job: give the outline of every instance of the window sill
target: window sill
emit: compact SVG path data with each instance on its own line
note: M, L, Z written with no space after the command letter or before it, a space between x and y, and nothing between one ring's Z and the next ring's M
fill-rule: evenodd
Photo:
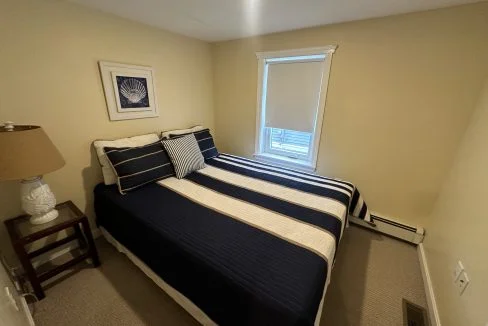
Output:
M311 173L315 173L316 168L309 162L292 159L276 155L265 153L254 154L255 159L264 163L268 163L276 165L283 167Z

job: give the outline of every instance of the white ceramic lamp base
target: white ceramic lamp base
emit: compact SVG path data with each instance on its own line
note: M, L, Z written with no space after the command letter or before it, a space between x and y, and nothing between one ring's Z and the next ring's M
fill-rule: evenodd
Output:
M57 210L56 209L52 209L52 210L42 215L32 215L29 220L31 224L43 224L51 221L57 218L59 214Z
M49 187L42 179L42 177L37 177L33 178L27 179L21 181L21 202L23 210L31 216L30 221L33 224L41 224L49 222L58 217L58 212L55 208L56 203L56 199Z

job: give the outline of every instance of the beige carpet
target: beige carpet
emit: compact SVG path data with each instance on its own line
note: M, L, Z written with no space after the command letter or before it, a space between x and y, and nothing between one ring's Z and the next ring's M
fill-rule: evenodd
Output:
M351 226L343 238L332 274L332 280L326 295L321 325L355 325L388 326L403 325L402 297L426 309L427 305L416 246L357 227Z
M160 289L123 255L119 253L103 239L99 239L97 243L103 265L98 270L85 266L64 275L47 286L47 298L36 304L35 319L38 326L70 325L74 326L105 325L197 325L196 321ZM403 325L402 306L402 297L421 306L427 307L416 249L414 246L352 226L345 233L332 276L332 281L327 293L321 325L369 325L382 326Z

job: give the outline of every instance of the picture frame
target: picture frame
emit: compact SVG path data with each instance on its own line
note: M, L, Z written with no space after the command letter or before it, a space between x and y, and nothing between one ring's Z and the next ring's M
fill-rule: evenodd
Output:
M155 82L155 75L153 67L126 64L104 61L99 61L99 65L110 121L159 117L159 112L157 102Z

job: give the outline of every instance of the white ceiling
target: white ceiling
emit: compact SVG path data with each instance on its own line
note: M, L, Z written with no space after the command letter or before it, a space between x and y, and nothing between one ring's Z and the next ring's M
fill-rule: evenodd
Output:
M74 2L143 23L207 41L219 41L315 26L391 15L432 9L476 2L480 0L67 0Z

